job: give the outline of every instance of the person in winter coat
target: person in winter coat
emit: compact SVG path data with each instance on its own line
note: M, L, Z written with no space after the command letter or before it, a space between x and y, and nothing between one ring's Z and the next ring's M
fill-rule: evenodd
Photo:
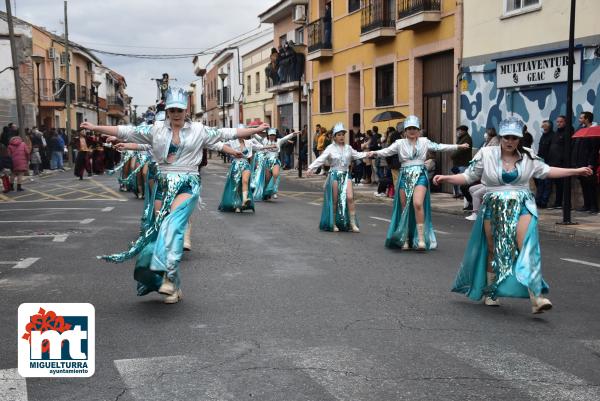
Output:
M28 171L30 152L25 143L20 137L17 136L10 139L8 147L8 152L12 162L12 168L10 182L10 189L14 191L14 182L16 177L17 183L17 191L23 191L22 186L23 175Z

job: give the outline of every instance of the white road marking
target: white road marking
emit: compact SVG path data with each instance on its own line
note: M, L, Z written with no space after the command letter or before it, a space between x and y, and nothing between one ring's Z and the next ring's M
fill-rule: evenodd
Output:
M0 401L26 401L28 400L26 380L20 376L17 369L6 369L4 370L0 370Z
M314 202L308 202L309 205L319 206L323 206L321 204Z
M464 344L450 345L440 347L441 350L457 358L495 378L500 378L506 381L503 385L509 385L529 395L532 399L560 401L585 400L600 400L600 389L591 385L582 379L569 373L563 371L532 356L512 351L491 344L483 345Z
M0 236L0 239L20 239L41 238L53 238L55 243L56 242L63 242L68 238L68 234L42 234L38 235L30 235L8 236Z
M40 210L44 211L53 210L97 210L100 208L91 208L83 207L81 208L24 208L4 209L0 209L0 212L24 211L31 211ZM110 211L114 209L114 207L106 207L108 208L99 209L103 212L105 212Z
M13 266L13 269L25 269L29 267L41 258L26 258L18 262L15 263L17 264Z
M598 354L600 354L600 340L582 340L581 342L589 349Z
M439 230L434 230L435 233L443 235L450 235L451 233Z
M83 199L59 199L37 200L10 200L11 204L22 203L37 203L58 202L80 202L97 201L108 202L112 201L119 202L126 202L129 200L127 199L103 198L87 198Z
M600 268L600 264L594 263L576 259L565 258L561 258L561 260L574 263L585 265L587 266L598 267Z
M381 221L388 222L388 223L392 221L390 219L382 218L374 216L369 216L370 218Z
M19 220L11 221L0 221L0 223L73 223L88 224L94 221L95 219L91 219L87 218L89 219L79 220L23 220L17 221Z
M162 401L166 399L213 400L225 401L235 399L222 383L219 377L222 373L208 370L202 370L202 374L197 373L206 363L194 357L186 356L161 357L115 360L114 363L133 399L143 401Z

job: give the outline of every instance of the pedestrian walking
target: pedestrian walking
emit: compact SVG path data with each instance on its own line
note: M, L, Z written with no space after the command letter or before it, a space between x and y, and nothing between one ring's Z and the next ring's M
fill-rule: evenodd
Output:
M499 133L501 145L482 148L475 156L468 169L462 174L448 176L441 175L433 178L437 186L443 183L461 185L481 180L487 191L469 240L460 268L451 291L465 294L471 299L477 301L484 297L484 304L491 306L499 305L497 297L531 298L532 313L540 313L551 308L553 304L541 295L548 292L548 286L542 277L540 247L537 226L537 213L535 198L529 189L529 182L532 177L540 179L576 176L591 176L591 168L566 169L548 166L529 149L525 148L520 141L523 137L523 122L516 118L511 117L500 122Z
M428 151L447 152L470 148L469 144L453 145L438 144L420 136L420 121L417 116L411 115L406 118L404 122L405 138L397 141L387 148L377 151L368 153L369 157L385 157L397 155L401 163L400 178L395 192L392 216L385 243L388 248L416 249L420 251L435 249L437 244L431 221L431 212L429 182L425 163Z
M323 231L351 231L356 233L360 231L354 201L352 181L349 169L352 161L367 157L365 152L358 152L349 145L344 144L346 131L342 123L337 123L333 129L333 137L334 143L330 144L320 156L308 166L308 175L313 175L317 168L328 162L330 166L324 189L324 198L319 228Z
M8 149L8 154L12 161L12 167L10 181L10 186L11 190L15 190L14 184L17 183L16 190L19 191L23 191L22 184L23 178L26 173L28 173L29 169L30 152L25 142L18 136L14 136L9 140Z

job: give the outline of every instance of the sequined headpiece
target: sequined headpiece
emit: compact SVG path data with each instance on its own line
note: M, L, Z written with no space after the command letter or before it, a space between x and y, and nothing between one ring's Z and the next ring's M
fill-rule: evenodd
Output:
M343 123L339 122L334 126L333 130L333 134L334 136L339 132L345 132L347 131L343 125Z
M169 87L166 94L166 109L172 108L187 109L188 95L186 91L182 88Z
M421 129L420 122L419 118L417 116L413 115L409 115L404 121L404 128L405 130L410 127L414 127L418 129Z
M524 123L519 119L515 117L508 117L500 122L499 127L498 135L503 136L512 135L518 137L523 137L523 131Z

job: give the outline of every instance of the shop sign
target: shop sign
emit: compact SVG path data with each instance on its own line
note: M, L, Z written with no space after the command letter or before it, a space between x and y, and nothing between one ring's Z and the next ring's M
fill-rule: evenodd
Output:
M548 84L567 81L568 59L568 51L553 53L530 57L498 61L496 70L497 76L497 87L501 88ZM581 72L582 50L577 48L574 53L573 80L580 81Z

